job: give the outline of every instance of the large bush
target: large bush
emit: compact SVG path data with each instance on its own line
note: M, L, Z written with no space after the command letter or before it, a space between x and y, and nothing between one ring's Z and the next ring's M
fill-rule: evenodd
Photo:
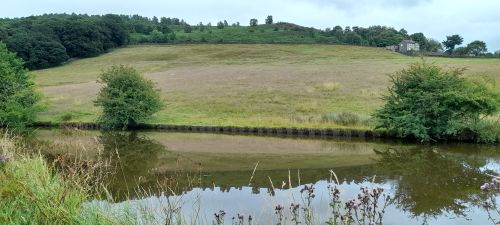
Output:
M462 77L463 70L457 70L447 71L435 65L424 63L417 63L391 76L392 85L389 89L388 95L384 97L385 105L374 114L377 119L377 127L398 132L401 137L414 137L422 141L444 139L456 135L467 129L470 124L480 120L482 116L494 114L497 110L500 101L498 95L484 85L466 79Z
M106 129L126 129L134 126L150 118L153 114L161 109L163 105L158 92L154 88L154 83L145 79L133 67L119 66L113 66L112 68L102 73L99 80L104 86L101 90L95 103L96 106L102 107L103 112L99 119L101 126Z
M0 42L0 125L15 128L21 128L33 122L35 115L41 108L38 102L41 96L35 90L34 84L26 69L24 69L22 60L16 57L15 53L10 53L2 42Z

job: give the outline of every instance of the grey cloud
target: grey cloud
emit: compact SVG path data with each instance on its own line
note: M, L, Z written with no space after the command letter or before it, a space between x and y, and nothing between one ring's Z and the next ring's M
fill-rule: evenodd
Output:
M321 6L333 6L339 9L351 11L359 8L382 7L394 8L395 7L414 7L426 3L432 2L432 0L359 0L355 1L349 0L296 0L296 1L312 3L313 4L317 4Z

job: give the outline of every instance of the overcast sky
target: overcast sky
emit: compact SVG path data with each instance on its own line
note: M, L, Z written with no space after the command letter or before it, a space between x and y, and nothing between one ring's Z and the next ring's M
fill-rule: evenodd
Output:
M125 14L138 14L151 17L155 16L176 17L184 19L191 24L212 22L212 24L225 19L230 23L238 21L246 25L251 18L257 18L262 23L267 15L273 15L276 21L284 21L323 29L337 25L346 26L357 26L384 25L393 27L397 29L404 28L410 33L422 32L427 36L441 41L445 39L446 35L459 34L463 36L466 43L476 40L483 40L487 43L489 51L500 50L500 0L255 0L247 1L225 0L91 0L3 0L0 9L0 17L19 17L49 13L71 13L104 14L108 13Z

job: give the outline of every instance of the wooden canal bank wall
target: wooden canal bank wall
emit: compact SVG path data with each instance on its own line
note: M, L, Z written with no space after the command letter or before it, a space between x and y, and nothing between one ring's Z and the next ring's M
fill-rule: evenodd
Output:
M348 137L371 138L397 138L396 133L379 131L348 129L321 129L299 128L277 128L255 127L214 126L188 125L175 125L153 124L140 124L140 125L133 127L132 130L147 130L170 131L195 132L218 133L241 134L250 134L276 136L293 136L330 137ZM100 129L99 124L93 123L62 123L40 122L36 122L33 127L46 128L73 128L87 130L95 130Z
M277 128L255 127L214 126L188 125L176 125L154 124L141 124L132 128L132 130L148 130L169 131L186 132L209 133L239 134L250 135L280 136L295 137L328 138L350 138L373 139L400 139L396 132L366 130L348 129L322 129L300 128ZM65 129L70 128L88 130L97 130L101 128L98 123L89 123L71 122L63 123L41 122L36 122L33 127L44 128L60 128ZM447 140L463 142L472 142L475 140L475 136L470 134L464 134L459 136L450 138Z

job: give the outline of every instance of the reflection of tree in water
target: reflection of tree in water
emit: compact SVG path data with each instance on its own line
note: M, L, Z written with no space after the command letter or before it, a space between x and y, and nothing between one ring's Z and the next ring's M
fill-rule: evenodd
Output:
M103 153L106 158L111 158L111 162L117 167L116 175L110 184L110 190L119 197L126 197L121 194L132 194L139 183L147 182L149 180L154 179L153 169L161 163L160 153L167 151L164 146L145 137L140 136L135 132L130 133L120 132L103 132L99 137L99 141L103 146L104 150Z
M429 147L424 148L404 149L390 149L381 151L375 150L376 154L380 156L379 160L376 167L380 172L389 176L396 177L397 182L395 192L398 206L404 210L411 213L415 216L431 217L440 215L446 212L455 214L458 216L464 216L465 203L470 203L477 204L474 197L479 191L479 185L488 177L479 169L487 163L487 159L477 154L459 154L438 151Z

